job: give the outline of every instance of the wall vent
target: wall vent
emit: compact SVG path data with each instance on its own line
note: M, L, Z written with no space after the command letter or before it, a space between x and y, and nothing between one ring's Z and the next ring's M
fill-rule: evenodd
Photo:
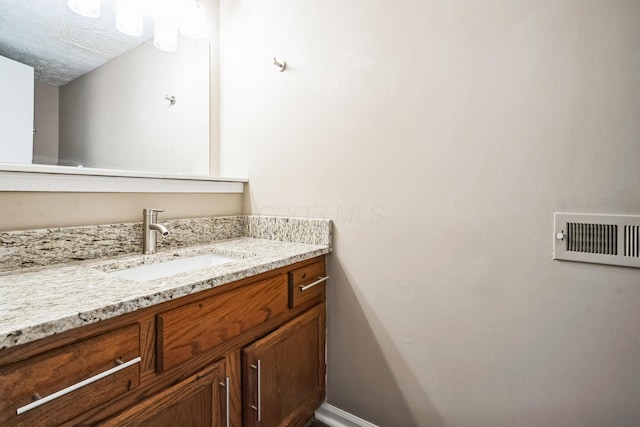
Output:
M635 267L640 267L640 216L610 215L554 213L555 235L553 259Z
M624 236L625 240L624 245L624 256L631 257L640 258L640 249L639 245L640 241L640 226L636 225L625 225L624 230Z

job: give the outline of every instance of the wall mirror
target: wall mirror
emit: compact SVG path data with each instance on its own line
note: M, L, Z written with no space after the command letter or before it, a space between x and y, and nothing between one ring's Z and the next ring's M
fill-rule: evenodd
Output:
M85 174L90 174L90 168L208 177L210 160L210 42L217 29L205 28L203 37L194 40L179 34L175 52L162 51L154 46L154 18L144 13L142 34L137 36L125 35L116 29L116 0L101 0L99 18L84 17L70 9L67 0L3 0L0 4L0 87L4 100L0 105L0 163L51 165L46 170L83 168ZM32 112L32 116L17 116L21 110ZM214 6L207 1L200 1L205 9ZM171 3L166 0L153 0L154 4ZM27 80L26 89L21 90L21 80ZM204 22L215 22L209 16L210 10Z

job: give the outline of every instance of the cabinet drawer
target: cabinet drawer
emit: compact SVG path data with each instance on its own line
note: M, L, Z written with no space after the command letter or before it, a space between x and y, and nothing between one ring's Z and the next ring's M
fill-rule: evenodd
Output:
M289 293L289 308L295 308L301 304L320 297L322 292L325 288L325 284L327 277L325 274L325 265L324 258L318 259L318 261L291 271L288 273Z
M257 326L287 311L287 290L285 274L281 274L249 285L157 315L158 370L162 372L186 362L193 357L208 351L230 339L237 337Z
M139 361L140 349L139 326L135 324L53 350L20 362L0 368L0 425L23 426L41 426L58 425L94 407L109 401L138 386L140 376Z

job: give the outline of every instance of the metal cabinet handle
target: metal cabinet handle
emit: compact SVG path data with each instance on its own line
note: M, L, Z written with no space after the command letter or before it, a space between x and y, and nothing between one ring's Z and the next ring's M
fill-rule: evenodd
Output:
M224 382L220 382L220 386L224 387L225 388L226 400L226 427L230 427L230 379L227 375Z
M309 284L305 286L300 286L300 291L304 291L328 280L329 278L329 276L324 276L326 277L319 277L316 281Z
M261 362L259 358L256 365L251 365L251 367L257 371L257 406L252 405L251 408L257 411L257 421L261 423Z
M137 357L127 362L122 363L115 367L63 389L28 404L17 409L17 415L19 415L65 395L115 373L141 362L141 357Z

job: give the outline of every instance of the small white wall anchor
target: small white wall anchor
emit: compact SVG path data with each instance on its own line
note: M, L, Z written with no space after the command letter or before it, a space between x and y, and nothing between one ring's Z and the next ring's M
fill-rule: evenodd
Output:
M175 96L164 95L166 96L163 98L169 101L171 105L175 105L177 101Z
M278 69L278 71L283 72L286 68L286 63L285 61L281 61L277 60L274 56L273 63L273 65L277 67Z

